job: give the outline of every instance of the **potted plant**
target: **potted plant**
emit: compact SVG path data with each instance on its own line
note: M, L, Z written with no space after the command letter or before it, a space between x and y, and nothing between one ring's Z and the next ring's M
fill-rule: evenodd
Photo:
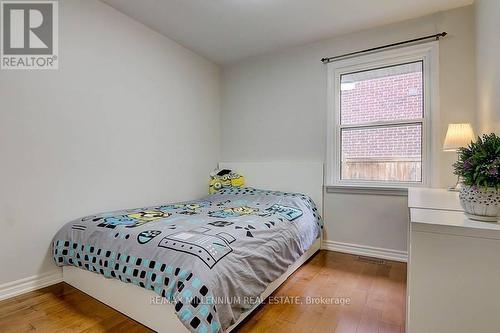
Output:
M458 152L459 156L458 160L454 165L454 172L461 180L462 185L459 196L461 204L467 216L472 219L482 221L497 222L500 211L500 146L500 137L493 133L478 138L477 142L471 142L468 147L459 148Z

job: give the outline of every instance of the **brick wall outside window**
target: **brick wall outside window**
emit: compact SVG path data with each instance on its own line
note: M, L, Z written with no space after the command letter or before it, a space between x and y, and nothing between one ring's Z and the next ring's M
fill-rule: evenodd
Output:
M399 126L363 128L364 129L343 129L341 134L342 144L342 170L343 178L356 179L420 181L421 165L421 154L422 130L420 125L403 125ZM368 80L358 81L354 89L341 91L341 124L360 124L377 121L409 120L423 117L423 95L422 72L413 72Z
M341 124L359 124L368 122L413 119L422 117L423 104L422 91L422 72L410 73L357 82L355 89L341 91ZM419 157L421 149L420 145L421 139L420 127L412 126L382 128L367 130L353 130L343 133L343 143L342 148L345 158L370 158Z

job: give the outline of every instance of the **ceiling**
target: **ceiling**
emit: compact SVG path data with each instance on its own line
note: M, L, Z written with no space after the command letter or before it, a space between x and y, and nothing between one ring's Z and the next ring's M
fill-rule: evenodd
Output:
M109 5L210 60L219 64L231 63L247 57L269 52L282 48L295 46L351 32L413 18L440 11L471 4L474 0L139 0L101 0Z

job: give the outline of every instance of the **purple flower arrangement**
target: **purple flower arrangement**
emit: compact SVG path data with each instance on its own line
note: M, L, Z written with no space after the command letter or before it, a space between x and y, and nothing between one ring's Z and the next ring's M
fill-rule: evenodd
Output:
M492 188L499 189L500 183L500 177L499 173L500 165L500 137L493 133L477 138L479 139L475 142L472 142L466 147L458 149L459 158L457 162L453 164L455 174L461 178L464 185L475 187Z

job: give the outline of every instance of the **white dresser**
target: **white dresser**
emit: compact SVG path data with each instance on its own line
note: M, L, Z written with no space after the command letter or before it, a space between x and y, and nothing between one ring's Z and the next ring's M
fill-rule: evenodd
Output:
M500 332L500 224L471 221L462 212L457 193L442 189L410 188L408 199L410 215L408 278L407 333L479 333Z

